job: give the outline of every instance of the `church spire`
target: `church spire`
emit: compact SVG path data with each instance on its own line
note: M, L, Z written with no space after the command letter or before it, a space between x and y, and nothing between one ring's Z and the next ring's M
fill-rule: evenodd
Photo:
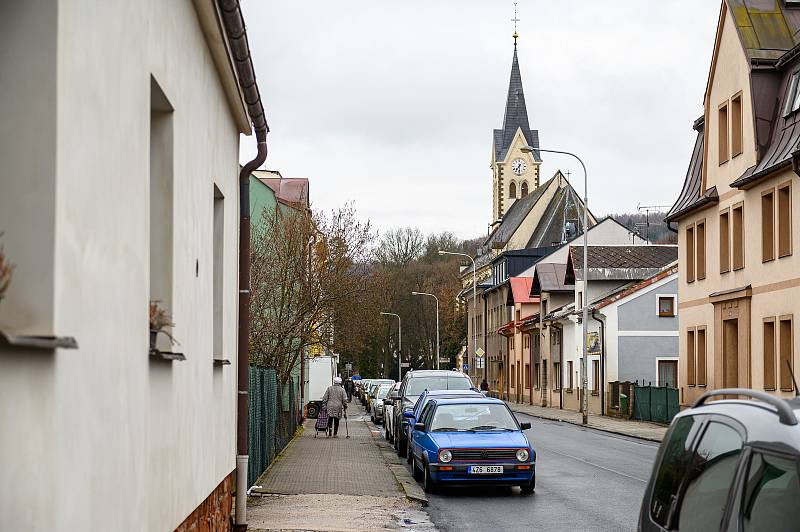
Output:
M502 130L495 130L495 159L500 161L504 159L518 129L522 131L528 145L538 148L539 144L537 131L531 131L528 117L518 57L516 40L518 36L515 31L514 37L515 41L512 60L512 65ZM540 155L538 151L533 153L534 160L540 161Z

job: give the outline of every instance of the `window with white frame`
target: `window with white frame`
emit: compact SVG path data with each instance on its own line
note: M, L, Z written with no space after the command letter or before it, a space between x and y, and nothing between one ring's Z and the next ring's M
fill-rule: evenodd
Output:
M783 116L787 116L800 108L800 91L798 91L798 81L800 81L800 71L792 73L786 93L786 99L784 103Z
M659 294L657 297L657 315L660 317L676 317L676 294Z

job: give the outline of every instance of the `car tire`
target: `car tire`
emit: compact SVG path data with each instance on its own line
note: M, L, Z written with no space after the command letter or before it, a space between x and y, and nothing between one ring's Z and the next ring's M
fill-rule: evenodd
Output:
M412 454L410 441L407 440L405 445L406 449L406 452L407 460L410 464L411 462Z
M426 465L423 471L423 478L422 482L424 491L429 494L435 493L437 490L437 485L430 475L430 468Z
M521 486L521 491L523 495L529 495L534 493L536 481L535 472L530 482L526 485Z
M375 423L375 419L374 415L371 415L370 418L373 423Z
M415 480L419 482L423 480L424 476L424 472L420 470L421 469L417 467L417 464L416 459L412 458L411 463L412 471L412 475Z

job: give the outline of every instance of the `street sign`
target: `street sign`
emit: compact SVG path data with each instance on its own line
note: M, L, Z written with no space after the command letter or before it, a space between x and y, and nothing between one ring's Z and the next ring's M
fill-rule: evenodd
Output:
M485 355L485 351L480 347L478 347L475 352L476 357L481 358L483 358Z
M484 357L480 357L476 359L476 368L479 369L484 369L485 359Z
M349 362L345 364L346 370L346 371L351 372L352 370L352 363L349 363Z
M401 368L406 368L410 367L410 363L406 362L400 364Z
M440 357L439 361L441 362L439 363L449 363L451 359L447 358Z
M463 369L466 373L467 370L468 372L470 368L469 364L463 364Z

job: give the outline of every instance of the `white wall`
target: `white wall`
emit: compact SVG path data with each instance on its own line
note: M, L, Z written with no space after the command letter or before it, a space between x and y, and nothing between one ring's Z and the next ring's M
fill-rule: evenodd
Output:
M13 117L15 141L1 153L20 151L2 177L0 227L9 233L8 246L19 271L10 299L0 305L0 324L27 300L52 300L52 333L77 337L80 349L33 352L0 348L0 426L15 429L0 431L0 530L170 530L179 524L235 467L235 381L238 214L238 134L191 2L112 2L36 0L5 8L0 27L0 50L5 80L7 66L15 65L15 94L32 94L9 105L4 83L0 109ZM174 332L186 362L155 362L148 360L147 311L149 288L149 134L151 74L158 80L174 107L174 289L173 294ZM212 365L212 238L214 182L226 197L225 222L223 355L234 363L220 369ZM44 222L54 216L54 237L41 240L28 224L31 218ZM26 282L27 273L44 270L42 286ZM33 64L43 68L40 76L26 74ZM51 91L56 60L58 93ZM10 132L4 126L1 147L7 144ZM35 42L38 56L24 46ZM47 207L46 197L54 198L55 206Z

